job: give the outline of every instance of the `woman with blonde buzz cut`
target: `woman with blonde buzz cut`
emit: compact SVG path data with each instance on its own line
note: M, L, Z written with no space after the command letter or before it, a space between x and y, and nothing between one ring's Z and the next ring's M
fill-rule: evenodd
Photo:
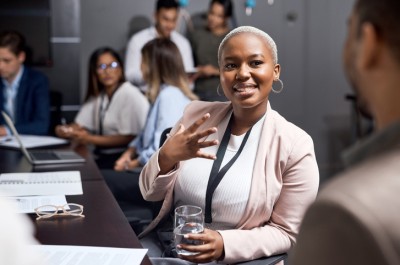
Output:
M203 233L187 235L187 239L202 241L199 245L178 244L177 248L197 253L190 256L177 256L183 260L195 263L207 263L211 262L236 263L287 252L295 244L299 226L306 208L316 197L319 181L319 174L315 156L313 142L310 136L300 128L289 122L271 108L269 97L270 91L281 92L283 85L279 78L281 69L278 60L276 44L268 34L254 27L244 26L235 29L228 33L219 46L218 56L221 86L229 102L208 102L194 101L186 108L182 117L174 127L165 143L150 159L141 172L140 186L143 197L150 201L164 201L159 214L140 236L142 244L145 248L149 248L149 256L157 257L154 243L156 231L166 226L159 221L165 219L174 208L183 205L194 205L202 208L205 215L205 228Z

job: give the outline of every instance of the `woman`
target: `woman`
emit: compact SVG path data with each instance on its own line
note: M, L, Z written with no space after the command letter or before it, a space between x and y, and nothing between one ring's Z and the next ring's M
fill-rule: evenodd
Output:
M144 201L140 193L138 182L141 167L146 164L153 153L158 149L161 135L164 130L173 126L180 118L185 108L191 101L198 98L190 89L180 53L177 47L170 39L162 38L157 38L148 42L142 49L142 57L141 70L144 78L149 87L147 95L152 104L146 123L145 127L139 136L135 140L130 143L129 147L115 163L114 167L115 171L103 170L102 173L110 189L120 205L130 204L131 205L151 208L152 205ZM142 227L134 227L137 233L141 231Z
M206 228L202 234L189 234L188 239L203 241L203 245L180 245L176 247L200 254L189 256L179 256L185 260L196 263L220 261L224 263L234 263L287 252L294 243L303 214L307 206L314 200L317 193L319 176L311 137L298 127L287 121L275 111L271 109L268 98L271 90L276 90L279 85L280 66L277 62L277 51L275 43L269 35L262 31L252 27L245 26L232 30L221 42L218 53L221 86L229 102L194 102L187 107L183 116L172 130L169 137L164 144L152 157L143 169L140 176L140 188L144 199L151 201L164 200L159 214L141 235L143 247L149 248L149 254L158 252L151 244L154 232L149 234L175 207L187 204L201 207L205 213ZM218 183L218 179L222 175L222 180ZM223 168L218 173L221 164Z
M202 100L211 101L226 101L226 97L218 92L219 80L219 74L218 63L216 55L218 50L218 46L229 30L229 21L232 15L233 9L233 3L229 0L211 0L209 6L207 18L207 23L204 28L200 28L191 33L189 37L192 46L197 72L192 77L195 81L195 91Z
M151 103L151 109L145 127L139 137L135 139L121 157L116 161L114 169L118 171L129 170L143 166L158 148L161 134L165 129L173 126L182 114L185 107L191 100L197 99L197 96L191 92L187 78L185 73L182 59L179 51L176 45L168 39L158 38L147 43L142 49L142 58L141 69L144 79L148 85L148 89L147 96Z
M56 127L56 134L60 137L71 139L82 144L91 144L96 146L99 154L105 154L112 153L111 148L118 148L119 152L117 158L121 153L121 147L125 146L141 131L144 126L147 115L149 104L145 96L140 92L138 88L125 81L123 73L123 64L118 54L110 48L105 47L95 50L90 58L89 65L89 69L88 88L84 103L75 119L74 123L67 125L61 125ZM104 168L104 163L99 165Z

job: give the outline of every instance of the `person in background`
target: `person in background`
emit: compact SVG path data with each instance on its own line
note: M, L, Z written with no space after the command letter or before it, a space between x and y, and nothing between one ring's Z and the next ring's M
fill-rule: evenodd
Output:
M151 108L146 123L145 127L137 138L130 143L128 148L115 163L114 172L107 170L102 172L107 183L117 200L129 201L137 205L147 205L143 200L138 187L138 181L140 170L147 162L153 153L158 149L162 132L167 128L172 127L178 120L187 104L192 100L198 99L189 87L189 82L185 72L181 55L176 45L170 39L162 38L157 38L148 42L142 49L142 57L141 69L144 79L149 85L149 89L147 95L151 103ZM128 170L130 172L120 172Z
M149 28L144 29L132 36L127 45L125 65L125 75L128 80L138 87L144 92L146 92L147 87L142 75L140 68L141 62L141 49L147 42L155 38L170 38L177 46L181 54L181 58L183 59L184 68L186 72L193 72L194 68L192 49L188 40L182 35L175 31L179 10L179 6L176 0L157 0L156 5L156 10L154 15L155 25Z
M149 104L147 98L142 94L138 88L134 86L129 82L125 81L122 62L118 54L112 49L108 47L103 47L94 51L91 56L89 61L88 88L84 103L76 117L74 123L67 125L60 125L56 127L56 135L60 137L70 139L81 144L90 144L96 146L96 152L99 156L98 165L102 168L113 167L112 161L118 157L124 149L124 147L138 135L144 126L149 108Z
M343 52L345 73L355 93L359 107L373 118L375 125L375 132L362 140L345 152L343 157L348 169L325 185L314 204L308 209L301 226L297 244L289 258L289 265L343 265L352 264L375 265L391 265L400 264L400 202L399 198L400 184L400 106L399 102L400 96L400 2L393 0L356 0L348 24L348 30Z
M47 77L43 74L31 68L24 66L26 45L25 39L19 32L13 31L5 31L0 34L0 111L5 111L12 119L19 134L46 135L50 124L49 86ZM0 114L0 136L10 135L11 131L6 125L4 118Z
M209 6L207 18L207 25L203 28L199 28L190 33L189 38L193 49L195 64L197 72L191 77L195 82L194 92L203 100L208 101L226 101L227 99L219 89L220 84L218 62L217 56L218 46L229 30L229 21L233 13L233 3L229 0L211 0Z
M270 90L282 90L276 44L268 34L254 27L244 26L235 29L226 35L219 46L218 55L221 85L228 102L212 102L194 101L185 110L183 116L172 130L168 138L159 150L155 152L143 169L140 176L140 189L145 200L152 201L164 201L159 214L140 236L143 248L148 248L149 257L161 257L163 250L157 248L157 229L164 226L159 222L167 217L174 208L183 205L194 205L202 208L205 216L206 227L202 233L186 235L188 240L199 240L204 244L188 245L181 244L176 247L199 254L178 257L184 260L195 263L219 262L226 263L236 263L287 252L295 244L299 226L306 208L314 199L317 193L319 176L312 139L306 132L286 120L270 107L269 98Z

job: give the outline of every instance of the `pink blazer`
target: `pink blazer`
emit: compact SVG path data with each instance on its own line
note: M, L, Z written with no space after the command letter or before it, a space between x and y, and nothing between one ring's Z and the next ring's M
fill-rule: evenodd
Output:
M244 215L236 229L219 231L223 238L225 255L223 263L234 263L287 252L294 243L305 211L309 204L315 200L319 183L319 174L311 137L301 129L286 120L270 107L268 102L266 119L263 126L255 163L254 167L250 194ZM140 236L144 235L156 227L162 218L169 213L173 204L173 193L175 181L179 175L181 166L185 161L180 162L174 170L165 175L159 175L158 152L156 152L142 170L139 182L142 194L145 199L151 201L165 200L158 215ZM232 106L230 102L208 102L194 101L186 108L183 116L172 130L171 135L176 132L180 123L187 127L206 113L210 113L210 118L204 123L200 129L212 127L220 123L227 113L232 111Z

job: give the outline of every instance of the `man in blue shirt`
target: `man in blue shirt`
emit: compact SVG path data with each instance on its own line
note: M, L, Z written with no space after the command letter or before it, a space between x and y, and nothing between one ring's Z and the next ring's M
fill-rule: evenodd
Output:
M23 65L26 57L24 37L19 33L15 31L6 31L0 34L0 111L4 111L12 118L18 132L22 134L44 135L48 133L48 129L50 121L49 92L47 76ZM10 131L1 115L0 116L0 136L10 135Z

